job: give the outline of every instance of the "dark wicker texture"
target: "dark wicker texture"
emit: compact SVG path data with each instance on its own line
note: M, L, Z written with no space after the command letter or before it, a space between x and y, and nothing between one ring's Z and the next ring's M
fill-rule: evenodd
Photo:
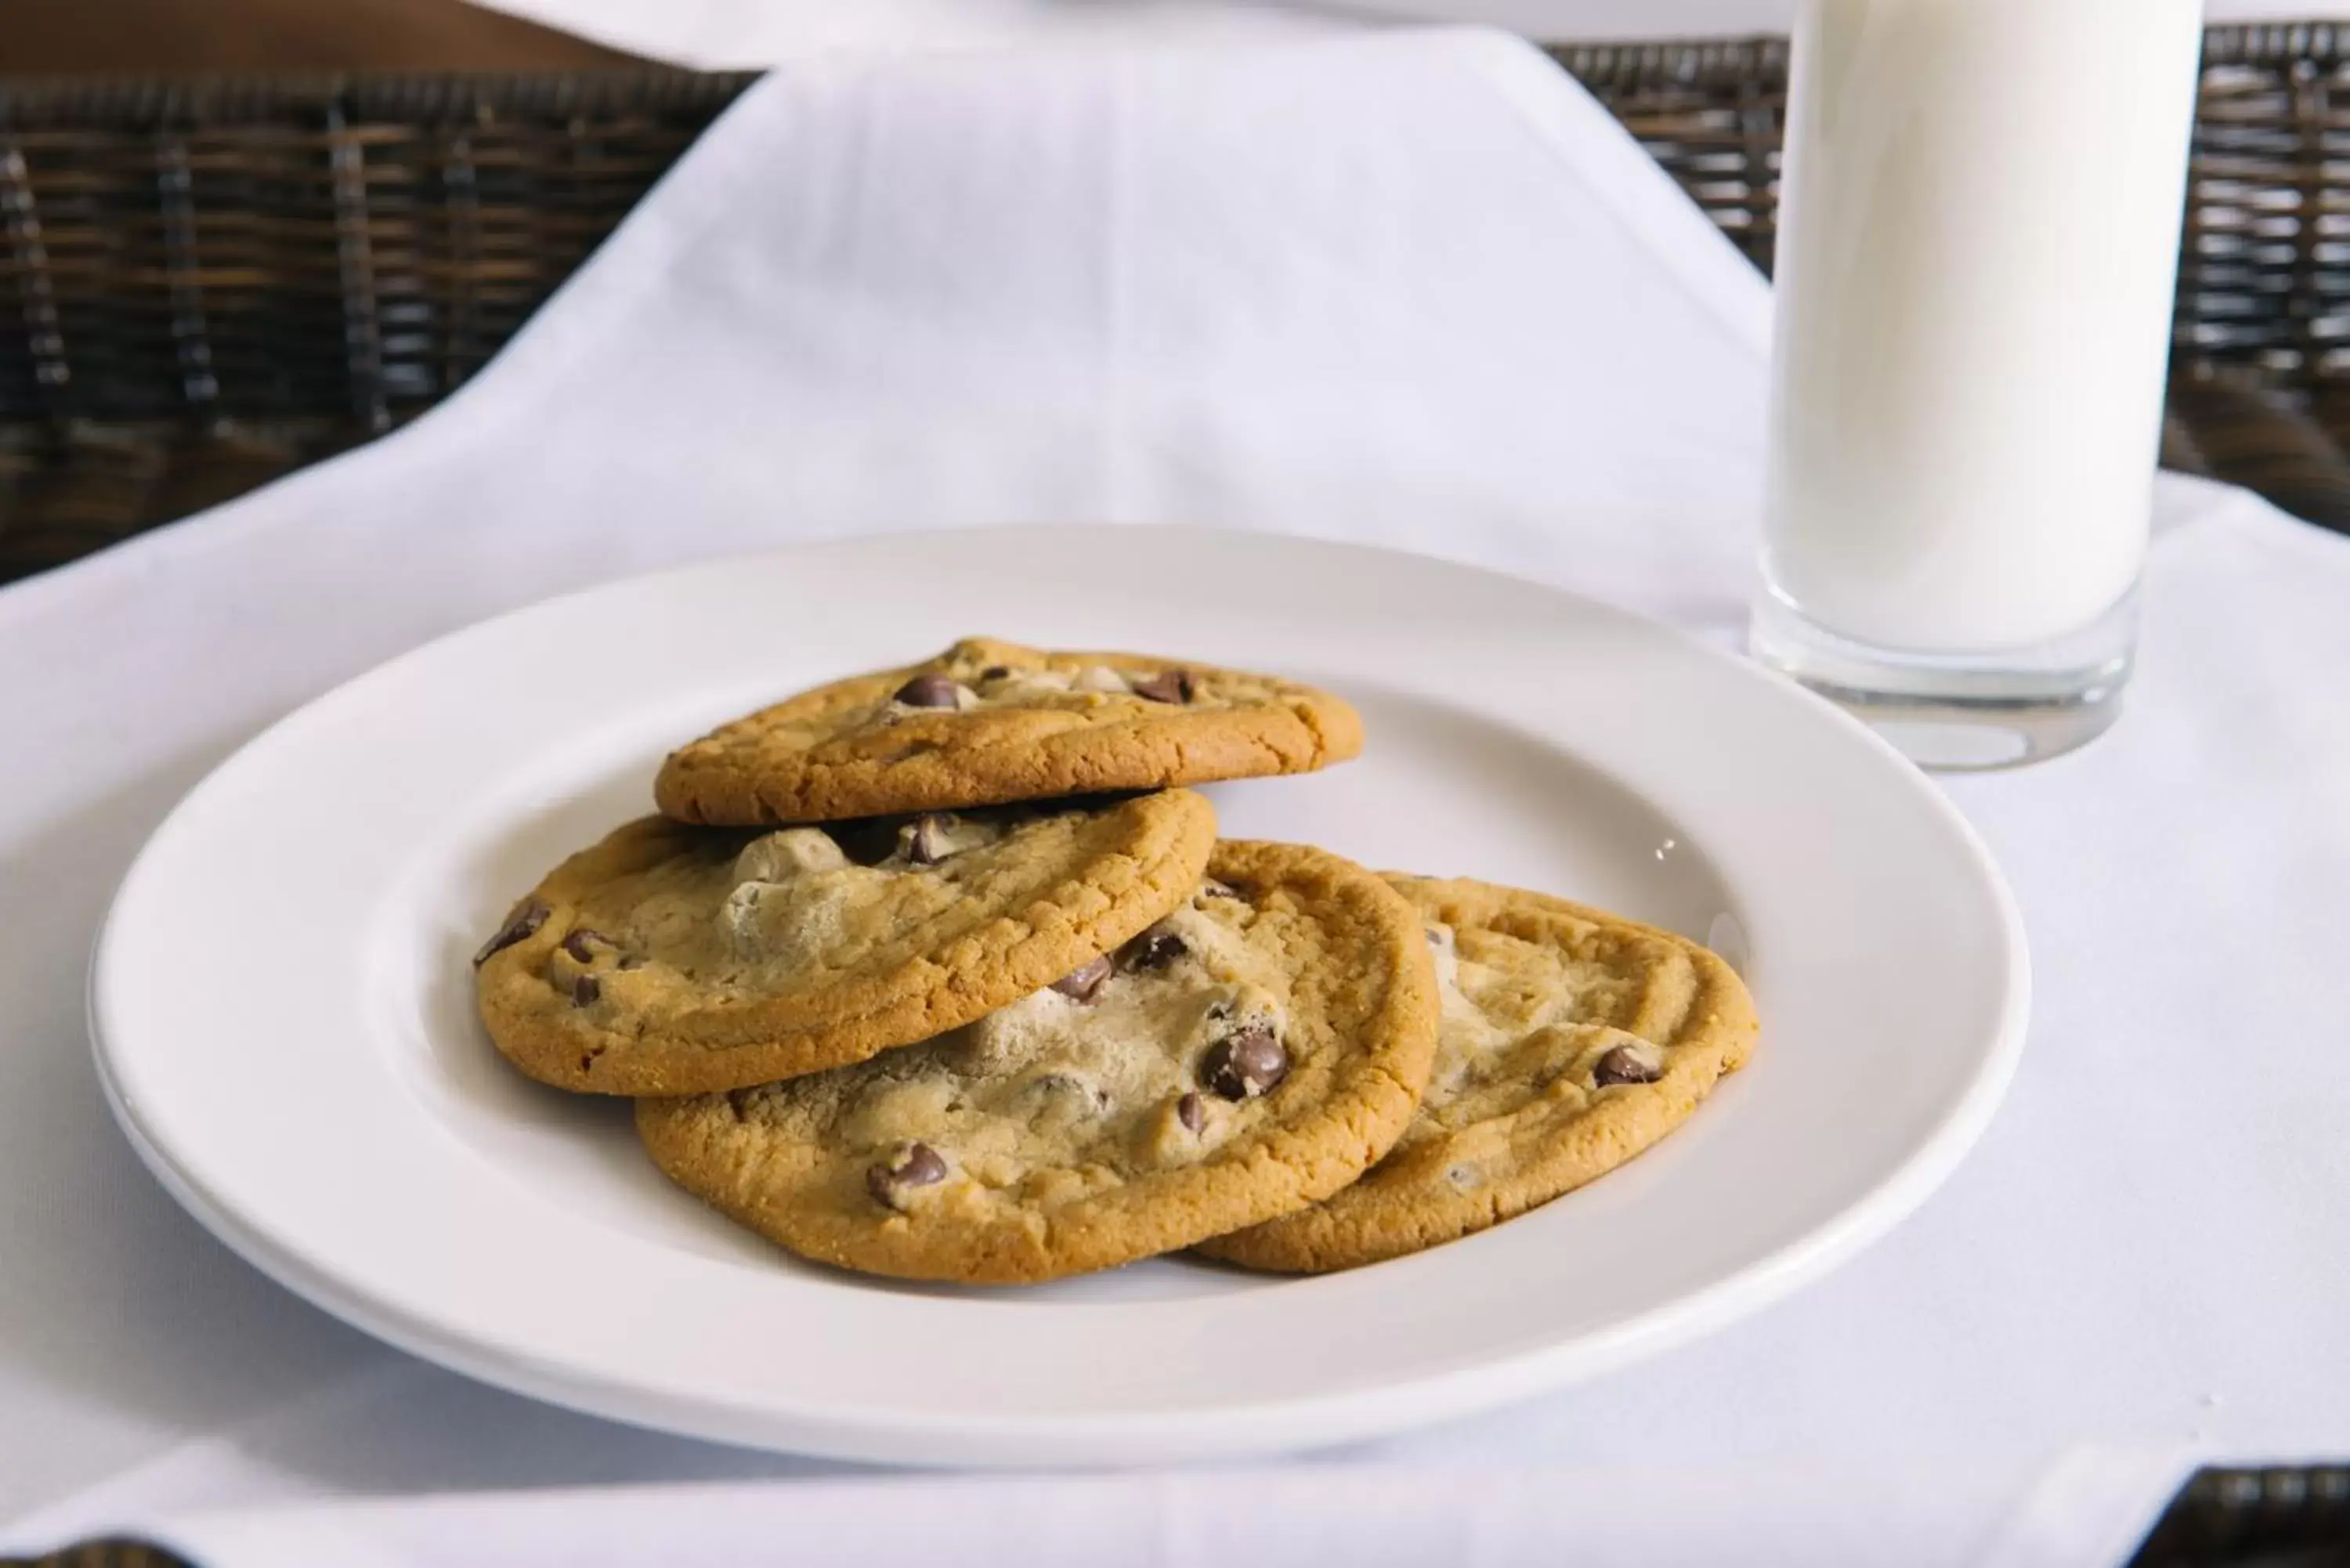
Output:
M403 78L192 82L0 82L0 582L59 563L380 432L435 400L480 367L750 78L629 69L546 78ZM2177 327L2167 462L2250 484L2303 517L2350 525L2350 29L2312 25L2214 28L2210 34ZM1771 261L1786 58L1780 41L1752 41L1555 48L1555 55L1612 108L1760 265Z
M442 398L494 354L751 78L630 70L558 77L0 83L0 581L58 563L378 433Z

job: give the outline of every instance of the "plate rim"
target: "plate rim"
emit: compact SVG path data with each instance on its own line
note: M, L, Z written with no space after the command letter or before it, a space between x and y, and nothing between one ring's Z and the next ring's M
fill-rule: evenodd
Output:
M1547 596L1563 610L1673 644L1742 678L1774 687L1907 777L1908 800L1934 815L1961 847L1996 915L2009 984L1973 1075L1897 1168L1821 1222L1740 1268L1597 1331L1373 1385L1257 1401L1226 1400L1190 1409L961 1415L720 1401L671 1392L608 1369L546 1362L376 1299L236 1211L154 1136L117 1078L105 1002L120 927L159 845L218 777L312 710L467 637L562 606L726 567L881 548L918 548L930 538L1098 533L1104 524L1040 524L867 535L719 555L577 587L499 611L409 648L317 694L244 741L183 794L140 846L109 902L91 948L85 993L93 1058L109 1110L157 1182L226 1247L300 1298L404 1352L540 1401L632 1425L733 1444L857 1460L1019 1469L1049 1451L1051 1464L1112 1466L1176 1458L1286 1450L1387 1433L1524 1401L1695 1340L1779 1301L1856 1256L1913 1213L1960 1164L1992 1120L2022 1059L2032 991L2030 951L2016 898L1981 836L1948 795L1860 721L1814 694L1688 631L1577 591L1438 556L1387 545L1246 529L1155 524L1114 526L1409 562Z

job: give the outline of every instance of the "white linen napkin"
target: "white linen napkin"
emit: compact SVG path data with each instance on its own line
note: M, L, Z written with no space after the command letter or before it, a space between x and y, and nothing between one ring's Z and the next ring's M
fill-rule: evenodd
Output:
M1414 547L1582 588L1727 641L1736 636L1752 573L1767 291L1606 113L1521 44L1459 32L1270 49L804 64L754 88L499 361L445 407L389 440L99 557L0 591L0 1010L13 1070L0 1109L0 1505L23 1544L207 1509L322 1500L287 1529L328 1529L338 1495L793 1477L743 1514L827 1518L835 1471L620 1428L476 1387L379 1346L293 1301L204 1238L141 1173L106 1117L86 1056L79 994L87 943L122 866L183 788L262 724L338 681L436 633L564 588L712 553L858 532L1045 519L1188 520ZM2141 1526L2193 1441L2262 1454L2350 1449L2350 1276L2321 1241L2350 1230L2350 1100L2328 962L2350 877L2350 711L2327 673L2350 668L2350 549L2237 492L2169 483L2149 582L2147 671L2122 726L2079 757L1952 789L2005 859L2035 933L2041 991L2033 1044L2004 1116L1948 1190L1892 1240L1793 1303L1662 1361L1524 1407L1347 1455L1427 1472L1425 1527L1512 1552L1554 1530L1597 1562L1657 1542L1659 1504L1799 1547L1835 1516L1840 1477L1879 1475L1929 1534L1994 1546L2044 1457L2085 1438L2158 1459L2130 1484L2031 1491L2033 1527L2121 1541ZM1265 1464L1222 1483L1263 1517L1341 1532L1356 1500L1406 1489ZM1114 1517L1124 1483L1035 1481L1031 1493ZM508 1504L419 1502L416 1530ZM516 1497L517 1521L594 1512Z
M207 1568L459 1568L559 1563L567 1568L716 1568L778 1559L886 1568L1003 1563L1027 1568L1226 1568L1341 1562L1352 1568L1711 1568L1729 1562L1757 1568L2074 1568L2122 1561L2178 1481L2171 1454L2077 1450L2047 1467L2005 1464L1887 1467L1498 1470L1438 1476L1424 1469L1303 1466L1124 1477L969 1478L565 1490L299 1504L143 1520L139 1534Z

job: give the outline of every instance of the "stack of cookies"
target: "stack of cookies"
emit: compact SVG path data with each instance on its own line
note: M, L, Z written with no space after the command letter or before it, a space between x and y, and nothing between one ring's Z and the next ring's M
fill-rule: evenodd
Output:
M1317 770L1359 752L1361 722L1340 698L1278 678L1127 653L1052 652L972 639L920 665L837 680L731 723L671 755L655 787L659 810L567 860L519 904L475 959L480 1012L498 1049L531 1077L576 1092L634 1096L640 1139L663 1172L721 1211L806 1258L888 1275L980 1282L1035 1282L1189 1248L1253 1269L1340 1270L1436 1245L1510 1219L1633 1157L1677 1125L1752 1046L1756 1019L1738 977L1709 951L1680 938L1531 891L1372 872L1311 846L1218 840L1213 806L1187 784Z

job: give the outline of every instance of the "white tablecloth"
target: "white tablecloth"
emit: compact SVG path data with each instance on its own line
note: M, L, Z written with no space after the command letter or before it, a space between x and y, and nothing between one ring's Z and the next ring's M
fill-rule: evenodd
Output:
M1576 587L1728 641L1737 635L1752 569L1768 295L1762 283L1602 112L1537 57L1497 36L1393 35L1258 51L1021 56L795 67L750 93L500 361L442 409L396 437L100 557L0 590L0 1516L28 1540L181 1511L367 1493L796 1476L826 1468L675 1440L538 1407L410 1361L296 1302L214 1244L150 1182L106 1117L86 1054L80 996L87 944L120 870L180 792L263 723L387 656L497 609L650 566L798 538L1037 518L1184 519L1415 546ZM1551 1475L1594 1552L1706 1511L1648 1508L1614 1537L1591 1490L1638 1501L1676 1477L1690 1497L1756 1497L1756 1475L1814 1478L1761 1493L1811 1517L1816 1542L1861 1506L1820 1480L1858 1476L1893 1528L1921 1528L1935 1496L1971 1500L1929 1534L1986 1561L2096 1561L2063 1530L2102 1530L2116 1552L2184 1447L2249 1458L2350 1450L2350 1040L2334 962L2350 911L2350 547L2238 492L2168 483L2148 578L2146 664L2124 723L2085 753L1951 788L2008 867L2032 929L2039 992L2029 1051L2009 1103L1976 1155L1910 1224L1828 1282L1699 1346L1524 1407L1337 1456L1350 1461Z

